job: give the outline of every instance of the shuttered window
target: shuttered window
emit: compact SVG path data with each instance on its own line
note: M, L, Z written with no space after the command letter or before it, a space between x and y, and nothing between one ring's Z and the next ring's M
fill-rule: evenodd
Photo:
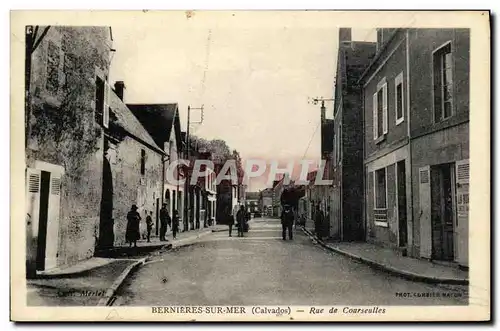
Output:
M374 140L376 140L382 136L388 133L388 95L387 84L385 78L377 85L377 92L373 94L373 122Z
M38 193L40 189L40 176L37 174L30 174L29 177L29 192L32 193Z
M61 179L57 177L53 177L51 181L51 194L56 195L60 195Z

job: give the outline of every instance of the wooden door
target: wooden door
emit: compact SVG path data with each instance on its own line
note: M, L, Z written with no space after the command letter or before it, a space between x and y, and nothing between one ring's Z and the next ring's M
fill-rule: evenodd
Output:
M46 250L45 257L45 268L50 269L56 267L57 263L59 239L59 227L60 205L61 181L61 177L59 174L51 173L50 178L50 184L48 201L47 224Z
M30 274L34 274L36 269L37 243L39 223L40 203L41 170L30 168L26 169L26 196L25 200L26 214L26 262L27 272Z

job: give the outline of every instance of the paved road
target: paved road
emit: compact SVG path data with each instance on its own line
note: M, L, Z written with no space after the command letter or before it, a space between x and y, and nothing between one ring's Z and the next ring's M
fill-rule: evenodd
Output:
M115 305L147 306L164 305L329 305L416 305L467 304L467 294L466 287L456 286L438 286L408 281L376 270L343 256L328 252L316 245L299 230L295 231L294 241L282 241L281 236L281 227L278 220L268 219L257 219L252 221L250 231L245 238L230 237L227 232L215 233L204 237L194 244L178 248L157 257L139 270L128 279L118 294ZM452 298L402 298L395 294L399 292L430 293L452 293Z

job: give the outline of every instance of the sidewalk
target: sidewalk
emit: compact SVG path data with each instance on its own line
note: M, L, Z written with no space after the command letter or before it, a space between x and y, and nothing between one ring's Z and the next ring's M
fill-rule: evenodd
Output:
M364 263L370 266L410 280L431 283L453 284L460 285L468 285L468 272L460 270L458 268L440 265L421 259L402 256L393 250L368 243L349 242L327 243L313 235L310 230L303 228L303 231L312 239L316 241L325 248Z
M27 280L27 305L32 306L91 306L112 304L114 293L132 271L141 266L146 262L148 256L195 242L200 238L213 232L227 231L227 226L218 225L179 233L174 241L170 230L167 234L167 242L159 241L159 238L152 238L150 243L144 240L137 241L138 248L131 248L126 245L115 247L113 249L99 252L100 257L94 257L69 267L52 269L38 274L37 278Z
M27 306L94 306L98 305L101 299L113 296L109 290L116 286L115 282L122 274L131 272L133 268L144 262L143 260L120 259L108 259L92 258L68 269L59 271L53 270L50 275L46 275L41 278L27 280Z

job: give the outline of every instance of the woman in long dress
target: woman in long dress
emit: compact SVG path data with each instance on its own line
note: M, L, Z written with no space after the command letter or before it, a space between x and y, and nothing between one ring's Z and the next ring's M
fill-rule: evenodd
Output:
M137 240L141 239L140 238L140 235L139 226L141 218L137 210L138 209L136 205L132 205L131 210L127 213L127 218L126 241L129 243L129 247L131 247L133 242L134 243L134 247L137 247Z

